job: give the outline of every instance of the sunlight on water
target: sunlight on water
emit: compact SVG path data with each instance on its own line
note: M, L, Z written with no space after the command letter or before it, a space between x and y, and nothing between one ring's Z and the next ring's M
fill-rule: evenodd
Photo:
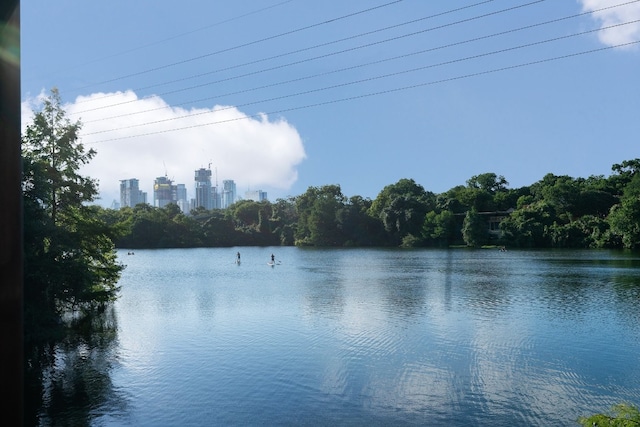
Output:
M237 248L140 251L120 258L128 265L121 280L122 296L116 305L117 339L113 347L116 357L107 374L120 403L86 415L95 425L447 425L452 426L573 425L576 418L624 401L640 403L640 316L637 309L640 296L640 261L632 256L613 252L540 251L392 250L332 250L289 248L242 248L242 265L233 263ZM277 266L267 266L271 252L276 252Z

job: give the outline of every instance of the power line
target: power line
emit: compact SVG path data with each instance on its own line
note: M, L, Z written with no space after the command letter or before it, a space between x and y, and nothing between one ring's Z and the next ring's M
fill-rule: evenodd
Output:
M314 78L382 63L457 46L539 27L599 12L631 3L640 1L635 0L630 2L613 6L604 7L599 9L553 19L546 21L516 28L443 45L366 63L342 68L312 75L228 93L219 94L185 102L173 105L177 106L205 101L226 96L240 94ZM500 10L455 22L375 42L303 60L224 79L187 88L161 93L155 96L160 96L219 83L284 67L334 55L344 53L416 34L465 22L513 10L522 7L534 4L535 2ZM141 101L146 98L136 99L80 111L72 113L76 115L83 113ZM83 123L90 123L165 109L167 107L161 107L132 113L91 120ZM629 24L636 21L632 21L607 27L553 39L553 41L566 38ZM529 45L541 44L537 42Z
M321 102L267 112L211 122L158 131L120 137L89 142L85 144L94 144L112 141L128 139L160 134L191 129L201 127L222 124L236 121L259 118L268 115L278 114L344 102L408 90L475 77L541 64L599 52L616 48L628 46L640 43L640 39L630 42L558 56L504 67L456 76L443 79L374 92Z
M134 52L158 45L192 34L244 18L249 16L254 15L291 2L295 0L285 0L278 3L258 9L236 16L205 26L192 30L181 33L132 48L97 58L62 69L58 70L50 74L53 75L75 68L81 67ZM79 88L68 91L72 93L80 90L83 88Z
M136 124L118 128L98 131L85 134L86 136L151 125L218 112L231 109L280 100L309 94L353 85L414 72L471 60L539 45L606 30L640 22L640 19L627 22L557 37L493 51L474 55L438 63L414 68L358 80L305 91L241 104L210 111L201 112Z
M135 88L133 91L137 91L144 90L205 76L267 61L339 43L374 34L442 16L479 6L496 0L486 0L480 2L434 14L393 25L335 40L264 58L211 71L147 86ZM358 47L361 48L372 46L383 42L396 40L402 38L416 35L432 30L467 22L467 19L442 26L428 29L385 40L381 42L372 43ZM530 3L505 9L478 17L472 19L477 19L512 10L542 2L547 0L537 0ZM304 62L333 55L334 54L329 54L268 69L266 70L269 71L287 66L294 65ZM81 102L89 102L110 97L111 95ZM354 50L359 48L353 48L338 52L342 53ZM249 73L240 77L256 74L254 73Z
M154 46L192 34L224 24L232 22L271 9L291 2L295 0L286 0L275 4L258 9L227 19L189 31L188 31L169 37L134 48L116 53L90 62L96 62L101 60L108 59Z
M183 64L195 61L216 55L261 43L278 38L290 35L313 28L349 18L402 2L404 0L394 0L394 1L358 11L338 17L329 19L306 26L274 35L255 40L249 42L190 58L172 63L167 64L137 72L117 77L107 80L82 87L75 90L82 90L94 86L112 82L136 76L142 75ZM486 0L490 2L495 0Z
M159 96L181 92L224 82L233 80L283 68L333 56L409 37L469 22L526 7L546 1L547 0L536 0L531 2L469 18L445 24L374 42L310 58L276 66L215 81L201 84L185 88L178 89L157 94ZM417 19L391 26L324 43L251 62L228 67L210 72L200 74L195 77L200 77L206 75L241 67L309 50L330 45L364 36L428 19L469 8L470 6L466 6L463 8L459 8ZM139 101L140 100L133 100L74 112L75 115L83 113ZM134 91L147 89L153 87L185 80L193 77L189 77L172 81L165 83L134 89ZM105 99L114 95L110 95L89 100L83 102L88 102ZM472 6L476 6L483 3L477 3Z

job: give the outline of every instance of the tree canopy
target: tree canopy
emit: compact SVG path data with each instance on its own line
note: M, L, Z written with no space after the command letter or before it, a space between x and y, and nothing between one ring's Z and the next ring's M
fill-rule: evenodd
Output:
M67 118L57 90L53 89L49 97L45 98L42 109L34 112L33 122L28 125L22 139L23 177L22 183L24 218L24 257L25 329L30 332L47 330L61 323L64 319L102 309L109 302L116 298L118 289L116 284L123 267L117 263L113 240L117 237L117 230L100 220L101 208L91 205L98 193L97 181L79 174L80 167L90 161L95 154L95 150L88 150L78 141L79 121L72 122Z

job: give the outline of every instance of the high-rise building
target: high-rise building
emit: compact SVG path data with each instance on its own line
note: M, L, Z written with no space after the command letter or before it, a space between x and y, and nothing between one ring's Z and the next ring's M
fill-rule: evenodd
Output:
M139 180L134 178L130 179L122 180L120 182L120 207L133 207L141 203L147 203L147 193L140 191L139 186Z
M217 185L212 188L213 193L212 197L213 201L213 208L216 209L220 209L222 205L221 197L222 195L218 190Z
M264 201L267 200L267 192L261 191L262 190L257 190L255 191L249 191L245 192L245 200L252 200L258 202Z
M212 173L210 169L201 168L195 171L195 192L196 196L195 201L195 207L202 207L208 210L213 209L215 207L214 191L211 182Z
M173 185L172 181L168 177L164 176L165 177L157 177L154 182L154 206L162 208L163 207L170 203L177 203L177 186Z
M221 209L226 209L236 201L236 183L232 180L223 180L223 187L221 205Z
M187 190L185 184L176 184L176 191L177 203L183 213L188 213L190 210L189 203L187 197Z

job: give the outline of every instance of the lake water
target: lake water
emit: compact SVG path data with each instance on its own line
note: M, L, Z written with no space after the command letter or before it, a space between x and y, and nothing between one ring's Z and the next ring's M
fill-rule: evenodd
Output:
M120 282L123 290L113 312L117 333L81 349L59 349L60 372L80 382L72 387L84 398L66 400L67 408L55 408L56 396L46 396L42 423L59 425L132 426L297 425L572 426L578 416L604 410L621 401L640 404L640 257L636 254L608 251L554 251L315 249L278 247L154 250L119 251L120 260L127 265ZM236 251L241 250L242 263L234 263ZM276 257L276 266L267 265L272 252Z

